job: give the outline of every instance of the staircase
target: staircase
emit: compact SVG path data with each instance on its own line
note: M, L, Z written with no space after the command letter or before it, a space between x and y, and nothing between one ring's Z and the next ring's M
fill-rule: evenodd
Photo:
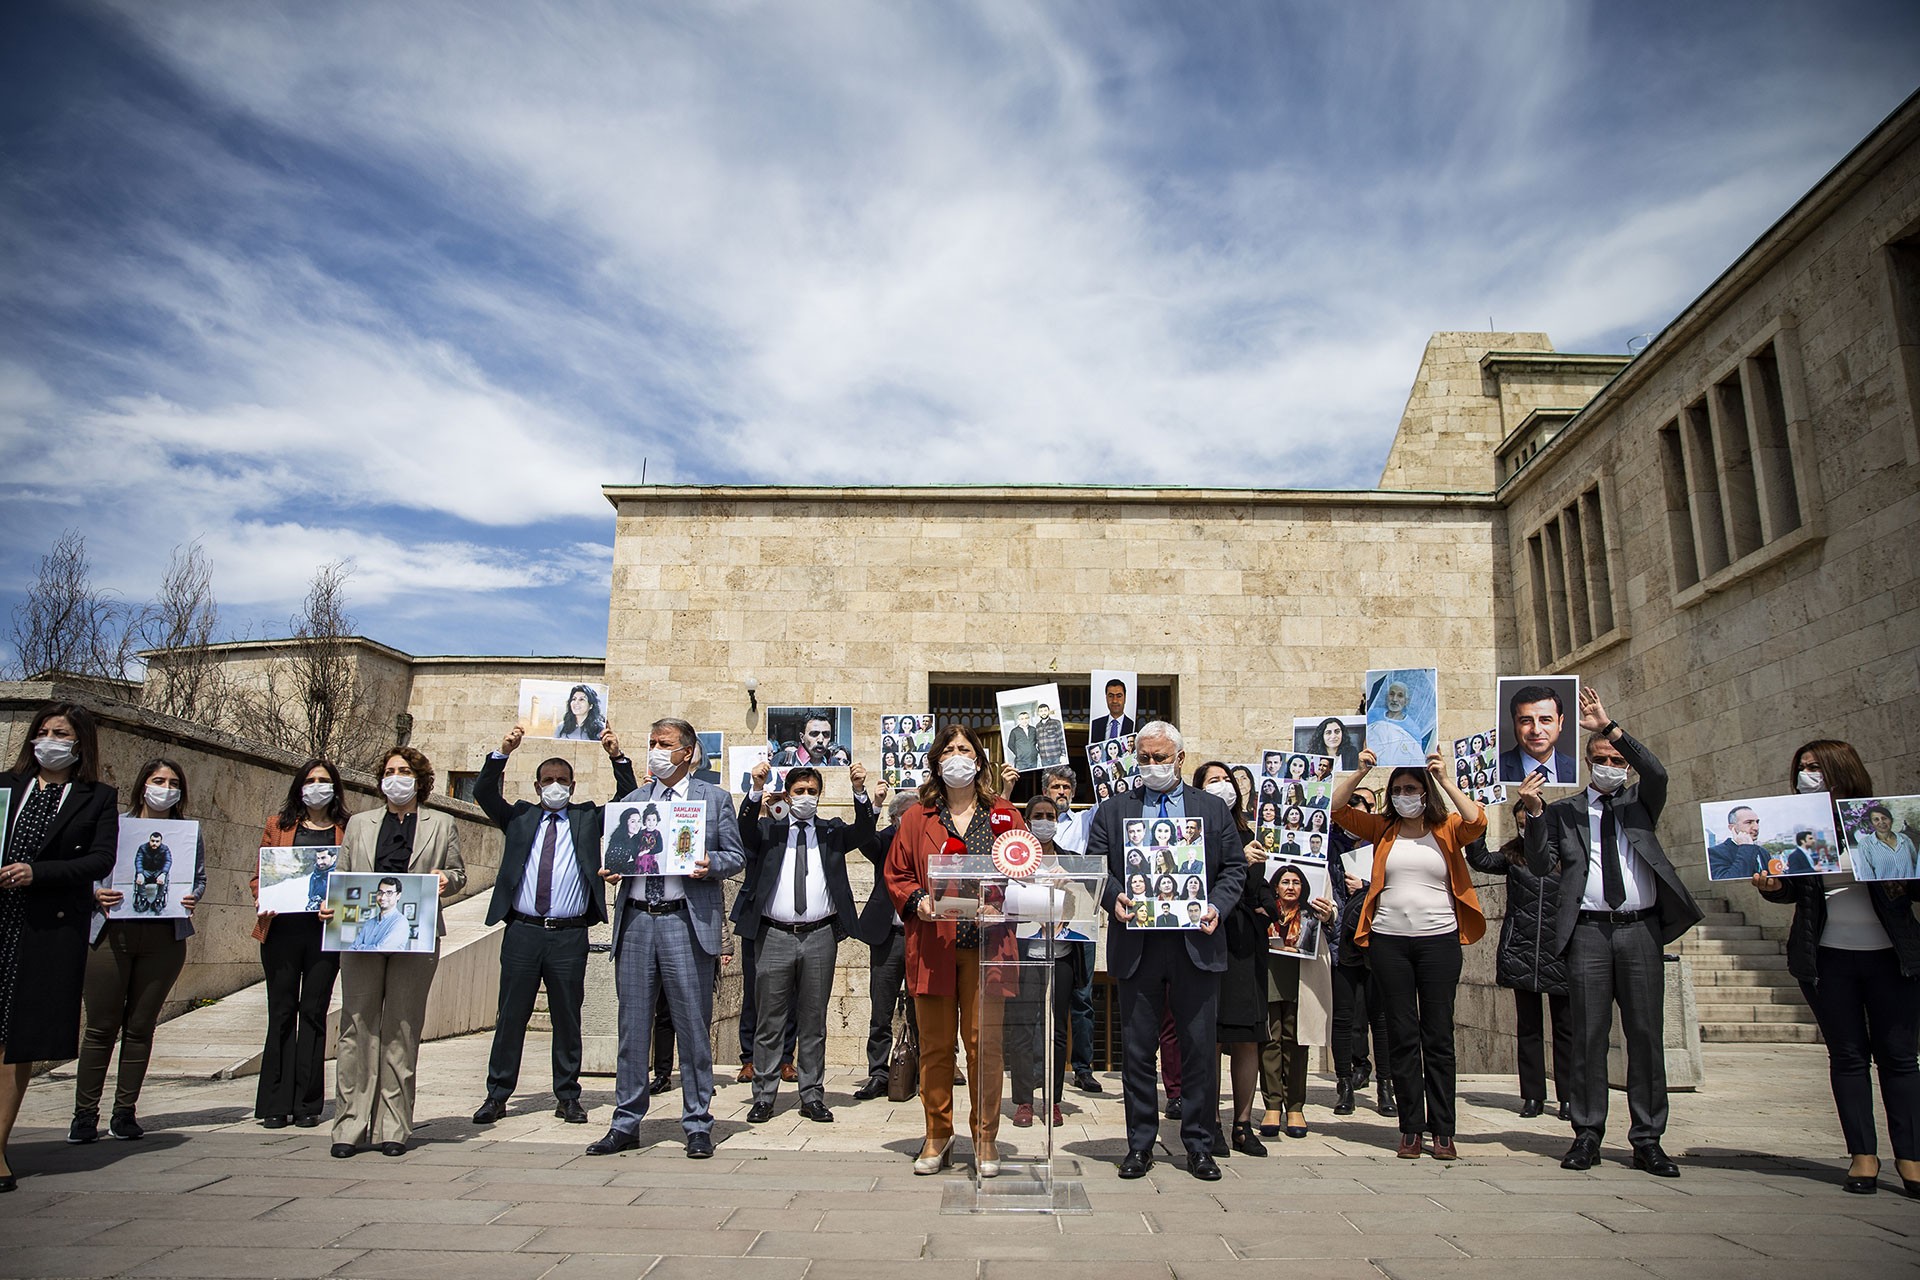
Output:
M1788 974L1785 952L1786 924L1749 925L1743 913L1731 910L1725 898L1697 898L1706 913L1702 921L1682 937L1675 949L1690 962L1703 1043L1817 1044L1821 1039L1813 1016L1795 980Z

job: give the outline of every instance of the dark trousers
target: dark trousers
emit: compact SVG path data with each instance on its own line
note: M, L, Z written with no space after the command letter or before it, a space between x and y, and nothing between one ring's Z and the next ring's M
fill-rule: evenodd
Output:
M904 986L905 968L904 929L895 928L884 945L871 947L869 976L870 1018L866 1050L868 1077L889 1078L893 1042L893 1019ZM915 1027L915 1005L910 999L906 1004L908 1024Z
M75 1113L96 1114L116 1041L119 1047L119 1064L113 1107L115 1112L134 1112L151 1056L153 1037L166 999L186 960L187 941L176 938L173 920L109 920L99 944L88 953L83 990L84 1026L76 1077Z
M1336 1075L1350 1078L1360 1066L1370 1066L1376 1056L1384 1068L1389 1061L1387 1022L1384 1001L1368 998L1373 979L1367 965L1334 965L1331 969L1332 1002L1330 1028ZM1369 1053L1369 1032L1372 1036L1373 1054Z
M1370 938L1369 961L1387 1017L1391 1071L1397 1101L1400 1133L1430 1132L1443 1138L1455 1134L1455 1084L1454 1001L1462 967L1462 947L1457 933L1415 937L1374 934Z
M1818 982L1800 984L1827 1044L1832 1088L1849 1154L1878 1155L1868 1063L1876 1065L1893 1154L1898 1160L1920 1160L1920 980L1903 977L1893 950L1854 951L1820 947L1817 957Z
M1119 981L1120 1009L1123 1026L1123 1087L1129 1151L1151 1151L1158 1137L1160 1119L1155 1064L1163 1018L1171 1014L1181 1061L1181 1096L1185 1099L1179 1135L1188 1154L1210 1153L1213 1126L1217 1123L1217 1052L1215 1041L1221 974L1196 969L1187 951L1184 938L1175 931L1145 937L1135 972Z
M1157 1041L1162 1082L1169 1102L1180 1099L1182 1095L1183 1058L1171 1002L1167 1002L1163 1010Z
M753 1061L757 1026L756 987L756 970L753 940L737 934L737 951L741 958L743 973L743 994L738 1024L741 1063L746 1064ZM798 1030L797 1022L790 1014L782 1048L780 1067L794 1063ZM904 975L904 951L902 962Z
M1568 1101L1571 1076L1573 1025L1569 994L1546 994L1515 989L1518 1072L1521 1098L1543 1102L1547 1099L1545 1059L1545 1017L1550 1007L1552 1025L1553 1099L1561 1102Z
M520 921L507 921L502 938L497 1018L488 1069L487 1096L502 1103L514 1095L520 1071L525 1035L541 984L545 983L551 1027L552 1092L557 1101L577 1100L581 1092L582 1016L588 946L587 928L550 929Z
M316 914L275 915L259 948L267 993L267 1031L256 1094L255 1117L320 1117L324 1106L324 1073L327 1015L339 967L339 954L321 951L322 927Z
M1573 1042L1569 1104L1575 1135L1599 1142L1604 1136L1609 1101L1607 1061L1613 1006L1618 1003L1627 1054L1627 1092L1631 1121L1628 1140L1636 1147L1659 1141L1667 1125L1668 1111L1663 1032L1664 973L1661 947L1649 921L1620 924L1580 921L1575 924L1567 948Z
M1093 1001L1093 976L1096 965L1093 942L1073 944L1082 948L1084 981L1070 992L1069 1009L1070 1041L1070 1060L1076 1073L1091 1072L1094 1036Z
M675 1042L671 1010L662 983L656 982L656 1011L651 1052L653 1077L664 1078L671 1075L675 1058Z
M1005 1004L1005 1050L1011 1074L1011 1099L1016 1105L1033 1103L1035 1092L1044 1076L1049 1078L1051 1093L1040 1101L1058 1103L1062 1098L1068 1048L1070 1001L1074 980L1074 962L1070 954L1051 961L1027 959L1018 966L1019 988L1016 996ZM1046 1061L1047 1042L1046 991L1048 970L1052 970L1052 1059L1050 1073Z

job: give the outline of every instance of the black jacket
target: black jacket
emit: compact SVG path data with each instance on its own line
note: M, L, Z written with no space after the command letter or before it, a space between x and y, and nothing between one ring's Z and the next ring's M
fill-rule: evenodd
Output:
M503 854L489 902L486 924L492 925L505 919L515 900L534 855L534 839L545 811L543 806L525 801L505 803L501 784L508 757L491 752L474 784L474 800L505 835ZM588 802L574 802L566 807L576 863L581 873L588 918L595 924L607 921L605 882L600 876L604 807ZM637 789L632 762L623 757L613 762L616 797Z
M857 920L854 935L871 947L882 948L888 944L894 928L895 908L885 886L883 873L884 862L898 828L898 822L879 830L860 846L860 851L875 868L874 887Z
M747 857L746 882L736 902L733 919L739 936L758 942L767 927L763 915L780 880L780 861L785 855L790 824L788 819L761 819L758 802L750 796L742 801L739 813L741 838ZM855 820L851 825L838 818L813 819L821 865L827 878L828 897L834 912L834 938L843 939L853 933L856 921L851 887L846 867L847 854L862 847L874 834L874 809L866 798L854 797Z
M1805 876L1783 879L1780 890L1760 892L1768 901L1795 906L1786 947L1789 971L1798 981L1817 984L1819 941L1827 920L1826 887L1822 876ZM1903 977L1920 977L1920 920L1915 920L1914 895L1920 892L1920 881L1864 882L1875 911L1891 941ZM1888 891L1891 884L1904 885L1905 895L1896 897Z
M14 990L3 995L11 1001L11 1031L5 1047L7 1063L62 1060L77 1057L90 926L95 908L94 882L109 875L115 867L118 827L115 790L106 783L71 782L47 832L46 843L34 861L31 883L22 889L5 891L23 896L24 917L19 937ZM16 821L34 782L32 776L0 772L0 785L10 793L9 823Z
M1477 871L1507 878L1506 906L1496 957L1496 973L1498 986L1550 995L1567 995L1569 990L1565 957L1550 950L1549 944L1558 908L1560 870L1554 866L1544 878L1535 874L1524 860L1512 861L1524 848L1518 837L1497 850L1489 850L1484 839L1474 841L1464 850L1467 863Z

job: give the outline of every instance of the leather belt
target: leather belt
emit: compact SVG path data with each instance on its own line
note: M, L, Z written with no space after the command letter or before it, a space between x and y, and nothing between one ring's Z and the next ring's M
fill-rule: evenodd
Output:
M835 922L832 916L817 921L800 923L791 923L763 918L763 922L769 927L798 936L806 935L819 929L831 926Z
M530 925L548 930L557 930L589 927L592 921L585 915L561 918L535 916L511 910L507 913L506 920Z
M1658 914L1657 908L1647 908L1634 911L1594 911L1582 910L1579 914L1579 920L1586 923L1623 924L1632 923L1653 918Z
M666 899L657 905L638 899L630 899L630 905L653 915L663 915L685 910L687 901L683 898Z

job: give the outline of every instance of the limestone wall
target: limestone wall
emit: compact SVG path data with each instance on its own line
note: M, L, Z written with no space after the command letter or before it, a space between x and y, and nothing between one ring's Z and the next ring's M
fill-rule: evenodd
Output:
M478 772L487 756L516 722L519 681L526 679L603 682L605 664L596 658L426 657L413 659L408 711L414 718L412 744L430 756L442 771ZM534 777L539 761L552 755L567 758L574 766L577 794L600 802L612 797L612 768L599 744L529 739L510 761L503 787L507 800L535 800ZM640 760L645 755L646 719L639 707L627 714L616 704L611 724L623 737L622 746Z
M1380 489L1425 492L1487 492L1494 487L1494 450L1519 418L1505 422L1498 381L1482 371L1480 360L1489 350L1552 351L1551 339L1543 332L1471 332L1434 332L1427 343L1379 483ZM1527 407L1563 403L1559 396Z

